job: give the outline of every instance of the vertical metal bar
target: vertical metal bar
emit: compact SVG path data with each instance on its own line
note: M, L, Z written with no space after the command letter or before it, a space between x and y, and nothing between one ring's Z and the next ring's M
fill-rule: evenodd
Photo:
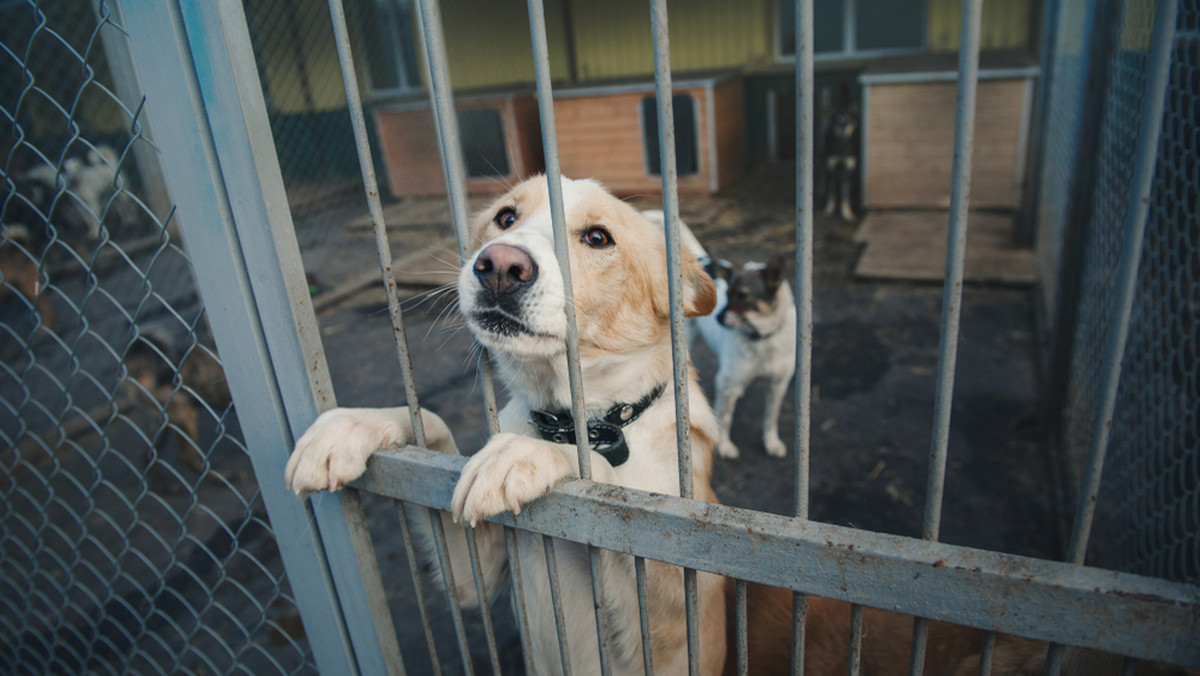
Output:
M686 332L684 326L683 299L675 139L666 0L651 0L652 35L654 47L655 81L664 220L666 233L669 286L677 435L681 497L693 498L692 459L690 441Z
M433 676L440 676L441 670L434 636L425 598L423 581L420 573L421 565L414 548L413 538L407 517L405 504L397 499L395 503L406 555L410 570L416 603L431 661Z
M506 551L510 568L512 591L512 601L517 621L522 644L522 653L526 674L536 674L532 660L533 649L528 624L527 610L524 605L524 581L516 534L515 530L505 525L504 530Z
M460 655L466 675L474 673L470 653L470 649L462 618L462 611L457 597L456 586L445 533L439 511L428 507L426 511L434 536L435 547L444 583L447 599L458 643Z
M811 432L811 376L813 333L813 163L813 113L814 95L812 27L813 0L798 0L796 30L797 59L796 68L797 113L796 126L796 291L797 329L795 395L796 405L794 510L798 517L807 519L809 498L809 467Z
M851 604L851 632L849 649L848 672L849 676L860 676L862 669L862 643L864 630L863 623L863 607L858 604Z
M566 353L574 419L578 421L587 420L582 375L579 360L578 335L565 217L562 196L562 186L557 145L556 128L543 3L539 0L529 0L527 4L530 23L531 40L548 190L556 256L563 277L564 311L567 322ZM599 569L597 551L589 545L588 557L594 602L600 674L609 674L608 643L609 629L607 620L605 583ZM591 479L590 444L587 434L576 434L577 452L581 479Z
M470 562L479 605L479 610L485 633L485 638L491 662L492 672L495 676L500 676L501 670L498 651L493 624L490 612L490 605L484 579L479 560L475 529L467 526L464 528Z
M660 163L662 182L670 305L672 348L680 488L680 495L686 499L694 496L688 393L688 356L684 323L681 249L673 109L670 62L668 18L666 0L651 0L651 15ZM684 577L689 673L694 676L699 672L700 643L697 612L698 594L696 571L684 568Z
M1158 150L1172 49L1174 48L1177 0L1164 0L1157 5L1147 65L1147 82L1142 102L1131 194L1124 224L1124 237L1115 285L1113 312L1107 340L1099 400L1093 425L1085 473L1081 486L1067 559L1071 563L1082 564L1085 557L1097 501L1112 422L1138 274Z
M540 0L528 0L528 8L538 101L551 215L554 235L554 250L562 273L564 288L564 312L567 320L568 334L566 343L569 381L571 388L573 413L576 420L587 420L579 361L577 329L565 218L562 199L561 177L557 146L556 129L543 4ZM586 434L576 434L581 478L591 479L589 444Z
M649 619L649 604L647 586L645 558L635 556L634 560L639 608L639 615L642 639L643 661L646 676L654 676L651 629Z
M553 538L542 535L544 553L547 565L547 571L561 659L564 675L570 676L571 672L570 655L567 640L564 612L561 602L559 579L556 560L554 554L554 543Z
M403 320L401 305L392 269L392 257L381 205L378 186L366 126L342 0L328 0L338 56L367 202L393 330L412 427L417 445L423 447L427 445L411 358Z
M980 29L981 0L964 0L962 45L959 55L958 91L950 216L939 357L933 441L927 490L923 535L926 540L937 540L939 534L958 340L971 177Z
M453 103L442 28L437 2L429 0L412 0L421 18L417 23L421 42L424 47L431 103L442 163L444 179L461 261L465 262L470 253L471 241L467 223L469 219L456 110ZM494 432L498 429L498 422L493 415L496 400L487 349L480 348L480 369L488 412L490 429Z
M1060 644L1052 644L1049 647L1043 670L1043 676L1057 676L1061 673L1065 652L1065 647Z
M980 654L980 663L979 676L990 676L992 669L993 658L997 635L992 631L988 631L985 635Z
M814 129L813 110L815 101L813 70L813 0L797 0L795 14L796 149L796 291L797 329L795 389L796 428L795 433L794 510L798 518L807 519L809 504L809 466L811 446L811 376L813 333L813 165ZM792 674L803 674L807 600L801 593L793 593Z
M958 72L956 123L949 227L934 418L933 441L930 455L923 532L923 539L935 541L939 538L959 330L973 150L982 0L964 0ZM923 672L928 626L926 618L914 618L910 673L915 676Z
M1031 119L1032 127L1030 140L1027 150L1029 159L1027 177L1019 177L1027 183L1027 189L1023 191L1023 203L1017 206L1022 211L1018 224L1017 241L1032 242L1041 196L1041 178L1047 157L1044 151L1046 130L1049 117L1049 98L1057 49L1057 34L1058 20L1064 3L1060 0L1046 0L1043 4L1040 41L1038 81L1036 85Z
M738 676L748 676L748 645L747 622L747 590L745 580L738 579L735 586L736 660Z
M290 217L283 186L241 2L178 4L127 0L121 4L132 51L144 90L155 92L145 108L160 130L173 130L155 139L165 158L166 178L194 264L202 296L226 300L207 307L217 344L225 363L228 383L244 419L257 421L243 429L265 503L278 537L279 550L293 586L310 591L296 597L319 669L332 673L404 673L371 545L352 492L307 503L297 501L279 481L293 440L333 398Z
M803 676L805 663L806 622L807 608L807 596L799 592L793 592L793 600L792 653L791 673L797 676Z

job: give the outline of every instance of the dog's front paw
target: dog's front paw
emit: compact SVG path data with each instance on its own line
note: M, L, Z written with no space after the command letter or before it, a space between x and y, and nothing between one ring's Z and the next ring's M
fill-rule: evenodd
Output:
M562 453L546 442L510 433L501 433L494 436L483 449L474 455L465 466L455 489L452 501L452 514L456 522L466 522L473 526L480 520L508 511L518 514L522 505L544 495L556 484L572 474L572 466Z
M781 458L787 456L787 447L777 435L772 438L764 439L764 444L767 454L772 457Z
M320 490L336 491L345 484L357 479L365 470L367 460L372 453L394 443L412 443L404 432L411 426L402 424L408 414L406 409L369 409L335 408L321 414L305 434L299 439L286 467L285 480L287 487L301 497Z

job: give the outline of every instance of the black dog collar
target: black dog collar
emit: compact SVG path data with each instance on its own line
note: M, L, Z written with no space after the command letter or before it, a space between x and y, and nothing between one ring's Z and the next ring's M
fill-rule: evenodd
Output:
M616 468L629 458L629 450L621 429L636 420L665 390L666 384L659 386L637 402L614 405L600 417L589 419L587 425L588 439L592 449L603 456ZM575 444L577 440L573 415L569 410L546 411L540 410L530 410L531 422L543 440L563 444Z

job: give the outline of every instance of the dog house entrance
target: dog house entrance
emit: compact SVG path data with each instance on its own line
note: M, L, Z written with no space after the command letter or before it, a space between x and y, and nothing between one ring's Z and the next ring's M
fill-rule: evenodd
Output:
M696 127L695 103L691 95L674 95L672 103L675 132L675 149L677 174L683 176L699 173ZM654 96L644 97L641 103L641 111L644 148L648 174L657 176L661 174L660 152L657 122L657 106Z

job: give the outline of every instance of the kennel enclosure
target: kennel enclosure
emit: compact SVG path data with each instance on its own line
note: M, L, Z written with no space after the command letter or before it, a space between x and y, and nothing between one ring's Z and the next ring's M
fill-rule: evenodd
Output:
M24 672L404 673L414 656L401 648L393 621L426 625L424 602L416 618L392 616L358 490L384 495L407 513L445 508L463 460L412 447L379 454L357 487L302 503L284 490L281 478L292 440L336 400L309 294L244 8L233 2L94 2L83 41L68 40L49 23L47 3L14 3L25 23L8 23L3 58L19 66L14 95L3 102L13 131L5 167L5 214L27 195L16 188L17 161L30 152L62 178L69 152L26 130L31 100L58 101L28 57L45 40L76 77L59 76L69 105L51 104L74 141L90 127L72 112L83 90L107 95L126 130L117 168L134 168L132 146L148 145L160 155L173 209L149 210L148 239L132 243L107 230L87 249L56 235L41 249L18 245L6 219L0 244L34 261L59 312L78 318L77 328L40 327L29 302L3 322L1 493L0 655ZM502 524L548 536L869 606L1144 658L1200 667L1197 508L1195 241L1197 210L1189 191L1197 166L1195 109L1199 9L1195 2L1106 2L1098 20L1080 0L1046 1L1039 97L1030 114L1030 174L1046 310L1065 449L1080 477L1078 514L1067 562L1034 559L937 543L940 504L954 376L963 240L968 233L973 125L986 80L977 83L981 1L964 2L957 84L945 314L924 537L896 537L806 519L809 418L796 429L796 516L776 515L570 481ZM144 433L116 394L126 354L146 313L175 319L193 351L206 342L209 323L237 411L211 414L206 466L195 476L178 473L156 441L172 429L165 416ZM332 0L329 10L409 405L418 400L379 199L380 194L343 4ZM437 3L421 0L410 5L424 40L431 114L454 224L464 233L469 166L450 84ZM653 114L669 240L677 245L679 167L665 2L655 2L652 28L656 58ZM529 10L545 168L552 178L568 168L567 115L551 82L543 4L531 0ZM797 295L803 328L812 320L812 134L797 134ZM797 3L797 130L813 129L813 2ZM102 34L125 45L146 101L106 94L94 67ZM494 627L476 628L449 602L453 633L428 640L452 644L464 672L483 670L469 644L487 644L485 660L500 664ZM802 411L811 400L811 334L803 334L795 400ZM496 404L485 359L480 379L484 417ZM206 307L168 271L192 270ZM142 451L167 478L167 489L152 484ZM1103 552L1088 553L1094 505ZM232 457L242 464L227 477L211 461ZM723 186L715 173L696 182L702 192ZM63 203L75 199L70 184L54 187ZM302 633L283 619L293 608L303 622ZM143 138L142 116L153 120L155 136ZM87 444L66 431L73 424L89 434ZM170 233L175 224L183 232L184 251ZM117 185L136 196L141 182Z

